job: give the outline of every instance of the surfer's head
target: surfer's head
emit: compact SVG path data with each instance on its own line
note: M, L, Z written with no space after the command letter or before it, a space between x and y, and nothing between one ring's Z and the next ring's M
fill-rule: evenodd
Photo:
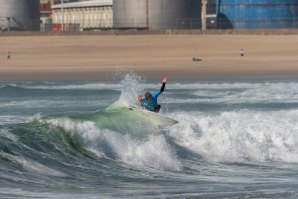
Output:
M148 99L152 99L152 96L150 92L146 92L145 95L146 98Z

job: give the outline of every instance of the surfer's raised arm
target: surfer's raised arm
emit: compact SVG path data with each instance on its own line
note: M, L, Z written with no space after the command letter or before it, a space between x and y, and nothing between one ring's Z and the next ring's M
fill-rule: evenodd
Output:
M162 93L164 91L166 83L167 83L168 79L168 78L169 77L165 76L162 81L162 83L163 83L161 88L160 91Z

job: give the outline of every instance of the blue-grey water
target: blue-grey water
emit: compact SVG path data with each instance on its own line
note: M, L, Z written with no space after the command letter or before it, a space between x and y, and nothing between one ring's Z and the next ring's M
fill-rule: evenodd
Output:
M129 73L121 80L75 81L10 81L0 82L0 198L218 198L298 198L298 80L284 78L263 80L259 79L240 79L233 81L224 80L170 79L165 92L159 97L159 102L162 106L161 114L180 122L174 126L158 126L153 119L149 121L142 117L135 117L128 112L112 111L116 107L126 107L130 105L137 105L137 94L160 89L160 80L148 80Z

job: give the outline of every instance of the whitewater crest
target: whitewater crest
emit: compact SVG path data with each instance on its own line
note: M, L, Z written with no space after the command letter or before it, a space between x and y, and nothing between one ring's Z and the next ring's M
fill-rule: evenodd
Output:
M172 126L170 134L175 140L176 143L188 149L206 157L208 159L213 161L236 162L261 162L268 161L287 162L298 163L298 136L297 132L298 124L298 110L283 111L263 112L243 110L244 111L223 112L218 115L203 115L192 117L186 114L179 114L180 123L176 126Z

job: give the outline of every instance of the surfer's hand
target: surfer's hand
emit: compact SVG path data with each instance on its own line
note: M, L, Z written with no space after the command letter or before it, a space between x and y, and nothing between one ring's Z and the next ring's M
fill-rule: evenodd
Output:
M166 76L165 75L162 81L162 82L166 84L168 80L168 77Z
M142 101L142 97L143 99L142 95L139 95L138 97L138 101Z

